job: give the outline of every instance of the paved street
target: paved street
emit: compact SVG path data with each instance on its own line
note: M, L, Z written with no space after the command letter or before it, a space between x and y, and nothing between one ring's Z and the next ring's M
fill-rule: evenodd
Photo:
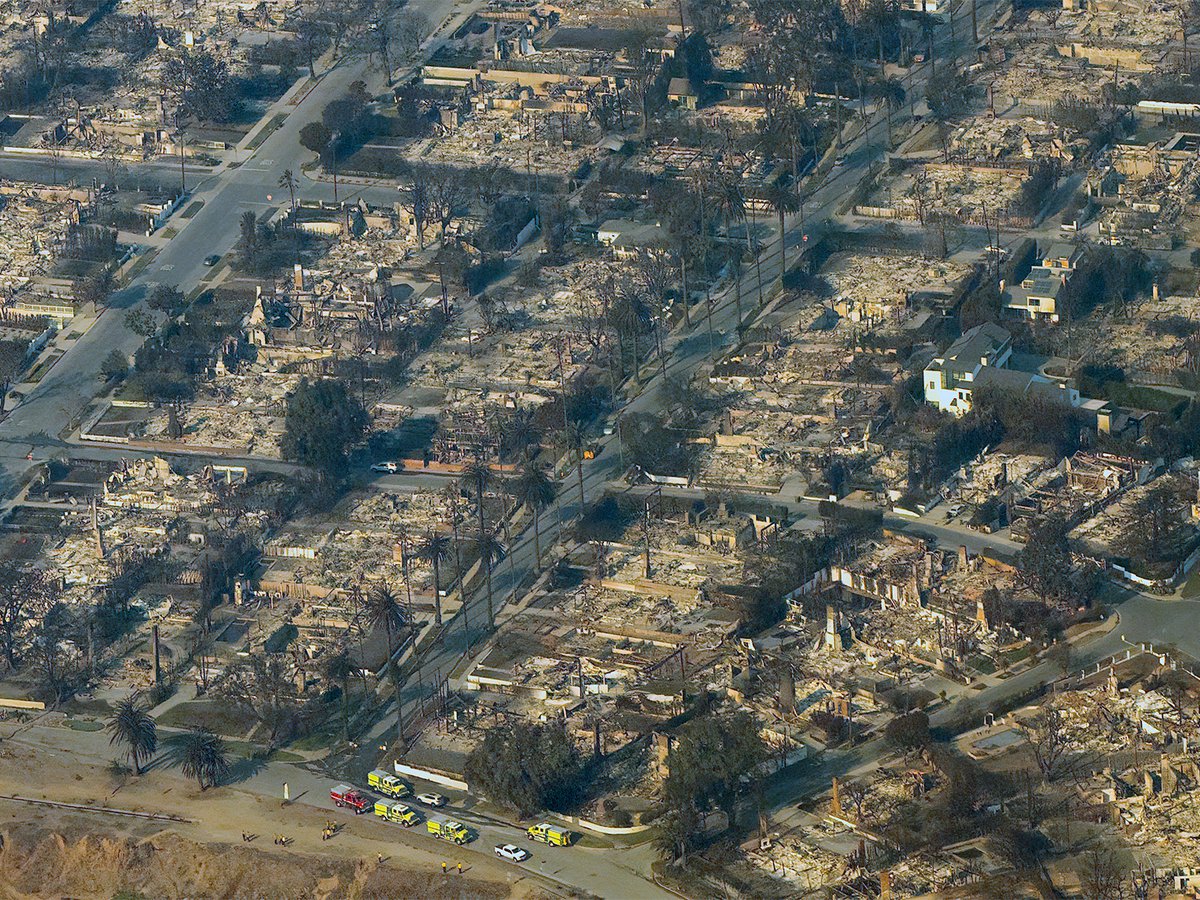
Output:
M186 294L212 272L202 264L205 256L230 252L238 238L238 220L247 209L259 216L286 204L286 192L277 187L281 172L290 168L302 178L302 194L309 199L332 199L332 186L301 177L301 165L314 156L298 144L299 129L319 117L324 106L344 93L355 80L364 79L382 88L382 75L369 67L366 58L353 58L331 68L297 106L276 106L289 113L287 119L253 153L239 152L236 167L224 163L205 176L194 172L188 177L189 203L204 200L203 208L189 220L176 215L168 223L179 233L161 248L149 267L111 298L111 309L61 358L28 396L0 424L0 496L10 496L29 465L27 454L37 462L68 450L59 432L80 414L100 389L100 368L105 356L114 348L131 355L143 340L124 326L124 311L142 306L151 289L158 283L176 284ZM457 4L456 0L413 0L409 7L424 14L435 28L457 9L469 10L473 3ZM0 157L0 174L32 177L31 162ZM179 170L154 163L151 173L175 185ZM274 113L270 112L250 133L251 139ZM42 162L41 177L49 183L48 163ZM440 42L439 38L425 48L432 51Z
M281 205L278 175L287 167L302 177L301 195L307 199L332 199L332 185L301 176L301 165L312 156L298 145L298 130L359 78L379 79L361 58L338 65L327 73L256 151L239 155L240 165L188 174L203 208L192 218L171 220L178 233L160 249L152 264L113 298L112 307L49 372L23 402L0 423L0 495L11 495L31 463L65 452L108 459L130 454L119 449L71 447L59 435L69 421L77 420L98 389L100 363L113 347L131 354L142 340L124 327L124 310L139 306L156 283L172 283L189 292L210 272L201 262L206 255L227 253L237 240L237 221L246 209L260 214ZM784 226L789 262L820 240L849 192L886 153L887 127L879 114L844 147L846 162L809 191L803 213L789 218ZM615 850L534 851L537 870L559 882L604 896L633 898L669 896L645 879L654 853L649 847ZM1200 634L1191 626L1200 612L1200 603L1158 599L1130 592L1118 607L1119 623L1112 631L1075 649L1079 665L1123 649L1125 640L1172 644L1200 658ZM447 675L488 637L486 591L482 585L470 592L438 641L420 648L401 693L404 715L410 720L439 677ZM773 781L768 796L776 821L787 821L788 811L809 792L826 787L831 776L875 764L884 749L876 742L843 753L832 752L794 776ZM327 779L297 764L269 763L248 775L239 788L276 798L285 780L306 804L329 808ZM508 556L496 564L493 581L500 623L515 614L505 607L537 574L531 529L515 537ZM907 519L888 515L887 527L931 536L944 546L1013 554L1018 547L1003 537L983 535L954 522ZM692 375L712 360L703 303L690 329L679 328L665 339L667 376ZM105 735L34 726L18 739L31 745L71 751L99 762L112 758ZM617 437L599 437L600 453L584 465L584 503L596 500L622 476ZM760 293L768 298L781 275L779 242L770 237L758 263L747 266L742 287L744 306L750 311ZM1048 662L986 688L973 699L978 709L1061 674ZM618 414L660 411L664 378L656 362L645 367L645 384L627 386L628 400ZM713 293L712 323L719 349L737 342L735 287L729 283ZM490 853L494 844L514 839L517 832L464 809L462 815L481 835L470 850ZM421 473L378 478L379 486L391 489L441 488L447 479ZM581 510L578 487L572 470L559 486L563 517L568 524ZM398 716L393 702L364 743L389 743ZM452 0L410 0L436 24L456 10ZM782 495L776 499L804 522L817 523L816 503ZM344 186L342 199L361 193L378 203L396 196L391 188ZM553 507L543 518L542 548L550 548L562 535ZM0 171L15 177L35 173L37 163L0 157ZM145 178L175 179L177 171L160 164L145 170ZM979 6L981 24L992 20L1000 0L985 0ZM906 87L921 103L926 66ZM72 163L61 166L72 178L88 177L88 165ZM431 840L427 836L397 831L397 841ZM970 42L960 21L959 47Z
M331 820L349 825L347 839L361 846L364 857L387 851L389 843L425 849L451 861L460 860L469 865L478 853L494 859L493 847L512 842L531 850L532 858L521 864L500 863L513 868L514 876L529 871L573 889L587 889L610 898L660 900L673 896L642 877L655 856L652 846L644 845L615 852L594 847L552 848L529 841L519 828L472 810L477 801L430 784L417 782L416 791L433 791L451 794L451 805L435 811L410 799L405 801L426 817L459 819L471 829L475 838L463 848L442 844L428 834L423 824L410 830L395 824L373 827L374 817L338 809L329 798L329 790L337 782L300 764L238 760L234 762L232 790L279 801L286 782L293 802L328 812ZM115 754L104 731L74 730L48 718L44 724L0 727L0 742L34 749L50 771L54 759L64 758L64 765L105 767ZM189 791L195 784L170 763L169 747L165 746L154 766L158 779L166 781L172 790ZM244 822L247 829L265 833L270 829L250 812ZM286 830L295 836L298 826Z

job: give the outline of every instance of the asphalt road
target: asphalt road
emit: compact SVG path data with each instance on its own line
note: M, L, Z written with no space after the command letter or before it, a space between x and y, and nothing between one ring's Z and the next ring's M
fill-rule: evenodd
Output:
M259 214L280 205L277 177L287 167L298 174L309 155L297 143L299 128L318 117L323 106L368 72L363 60L341 64L326 74L277 131L237 168L222 166L203 178L193 198L206 201L193 219L172 221L180 230L136 280L114 298L115 313L106 314L0 425L0 494L9 494L28 465L27 453L41 460L69 448L57 435L67 421L79 415L97 391L99 364L113 347L131 354L141 340L124 328L123 311L141 304L154 283L167 282L189 291L206 273L203 256L230 251L236 239L238 219L246 209ZM887 129L878 115L868 129L845 146L846 163L830 173L808 196L803 213L788 219L785 233L792 260L807 233L809 246L817 242L849 190L867 175L868 166L884 156ZM534 851L540 865L550 866L547 876L611 897L645 897L663 894L642 877L650 862L644 849L605 852L580 850L550 856ZM1097 658L1122 648L1121 634L1132 640L1171 642L1200 657L1200 638L1192 627L1200 604L1162 601L1134 594L1120 606L1120 627L1081 650L1077 659ZM470 648L486 639L487 592L481 587L470 594L447 628L443 639L424 650L417 661L420 675L409 678L401 691L406 715L411 717L422 694L432 691L432 675L448 673ZM802 775L774 783L769 798L778 812L809 791L827 786L830 775L873 764L882 749L870 743L840 756L831 753ZM537 571L530 529L514 540L509 557L496 564L493 581L500 622L510 614L503 606ZM703 305L699 306L691 330L678 329L666 339L668 375L690 375L711 360ZM287 764L269 764L246 783L251 789L275 795L283 780L313 779L306 792L318 806L327 804L327 780ZM595 500L621 472L616 438L600 438L601 454L584 465L585 501ZM779 241L771 241L757 263L748 265L742 288L745 307L750 310L760 288L767 296L780 275ZM719 349L737 342L733 285L713 294L712 323ZM631 398L619 413L660 410L663 375L654 367L644 384L630 386ZM948 525L900 522L896 525L929 532L940 541L978 549L998 542ZM980 700L997 698L1058 674L1044 664L980 693ZM513 839L509 829L480 821L478 848L490 854L492 844ZM564 518L568 523L579 511L578 491L573 472L560 485ZM380 486L399 487L445 483L433 476L405 475L380 478ZM454 8L448 0L412 0L433 21L441 21ZM560 531L553 509L543 516L543 548L550 548ZM332 199L332 186L302 178L302 196ZM926 70L906 85L919 102ZM981 21L990 20L999 2L988 0L980 5ZM386 737L395 722L393 711L371 737ZM372 199L383 199L387 189L371 188ZM83 733L70 732L72 742L88 739ZM958 41L964 42L964 22L958 22Z
M494 855L493 847L511 842L530 850L532 857L522 863L511 863L515 879L523 872L535 873L573 890L626 900L665 900L673 896L642 876L655 857L651 846L632 847L615 852L594 847L553 848L529 841L520 828L489 817L472 808L477 801L437 786L416 782L416 792L433 791L449 795L451 804L438 810L423 806L410 797L402 801L419 811L423 818L456 819L468 826L473 838L465 847L442 843L428 834L424 821L410 830L394 823L374 832L395 843L441 851L452 868L457 860L469 865L474 854ZM375 820L373 815L355 816L352 811L336 808L328 792L338 782L299 764L238 759L232 764L232 789L281 801L284 783L288 784L292 802L328 811L330 820L348 823L351 835L368 836L357 824ZM0 727L0 740L29 747L54 760L67 753L72 763L104 767L116 756L105 731L85 731L65 727L52 718L24 725ZM190 790L194 784L176 768L171 768L165 751L153 765L166 775L177 779L179 790ZM254 805L248 802L245 822L249 831L267 830L254 816ZM171 731L160 731L160 742Z
M144 307L144 300L157 283L173 284L187 293L213 272L202 264L207 255L228 253L238 240L238 221L246 210L261 216L286 204L286 195L277 185L282 171L291 168L302 181L302 195L314 199L332 199L332 186L302 177L301 165L313 156L299 144L298 135L303 125L319 119L324 105L346 92L353 81L363 79L382 88L382 77L362 58L351 58L326 71L298 105L285 107L289 116L253 153L239 155L240 164L231 167L228 160L206 175L194 173L187 180L192 194L184 208L201 199L205 204L190 220L175 214L168 224L179 231L136 278L111 298L111 307L49 372L26 398L0 422L0 496L11 496L30 463L27 457L31 452L36 463L70 449L58 433L81 414L100 389L100 368L106 355L114 348L131 355L144 340L124 326L125 311ZM444 0L413 0L409 7L424 14L435 28L458 9L467 10L477 4ZM33 161L0 158L0 174L34 177ZM153 177L177 176L177 171L157 162L145 169ZM425 43L431 53L445 36L435 36ZM273 109L250 133L255 134L279 110ZM49 183L48 163L42 163L41 178Z

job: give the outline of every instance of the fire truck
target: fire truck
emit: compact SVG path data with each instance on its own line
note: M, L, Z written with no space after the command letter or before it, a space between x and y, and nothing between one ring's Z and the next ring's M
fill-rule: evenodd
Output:
M440 821L431 819L426 823L429 834L440 839L449 841L458 844L466 844L470 838L469 830L459 822L452 820Z
M530 839L548 844L552 846L570 846L573 837L569 831L551 825L547 823L539 823L527 829L527 834Z
M368 787L376 792L395 798L403 797L412 793L412 788L402 779L385 771L376 769L368 773Z
M365 794L357 789L345 784L340 784L330 790L330 797L338 808L352 808L357 815L371 810L374 801Z
M419 818L416 812L409 807L399 802L381 800L374 802L374 814L387 821L397 822L408 828L418 823Z

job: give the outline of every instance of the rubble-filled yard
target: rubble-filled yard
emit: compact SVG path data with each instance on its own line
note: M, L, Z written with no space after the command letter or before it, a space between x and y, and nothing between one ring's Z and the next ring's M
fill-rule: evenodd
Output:
M1125 316L1093 316L1075 323L1077 341L1099 360L1121 368L1130 376L1149 376L1151 380L1174 377L1179 370L1194 371L1200 364L1200 346L1197 342L1200 326L1194 318L1196 297L1172 295L1140 301L1135 313Z
M1019 115L1008 117L975 116L968 119L955 128L949 139L949 149L952 156L967 161L1012 162L1035 159L1056 159L1067 165L1087 150L1086 142L1071 129L1040 118Z
M0 287L7 296L26 286L31 278L48 275L52 268L57 252L62 248L71 225L78 220L77 205L69 200L53 201L35 196L32 186L24 186L10 182L3 182L0 194L0 254L6 262L0 275Z
M245 374L226 374L200 386L196 397L176 412L171 406L153 410L142 426L131 433L130 438L149 441L176 441L186 446L209 447L236 452L240 455L279 459L280 455L279 438L283 434L287 395L293 391L300 380L300 376L265 372L254 372ZM181 436L174 438L171 433L173 421L181 430Z
M998 74L994 86L997 105L1018 101L1035 107L1062 102L1087 102L1093 100L1105 86L1115 83L1123 86L1137 84L1139 75L1124 71L1114 72L1059 56L1052 48L1043 48L1033 45L1023 59L1015 59Z
M1024 169L967 166L951 163L930 163L919 166L887 183L866 205L892 209L897 217L917 221L941 214L963 222L982 221L983 215L1015 214L1025 178Z
M576 172L584 161L595 157L594 145L602 135L598 127L579 114L570 114L565 144L562 132L562 115L536 112L491 108L477 110L461 120L458 126L436 136L413 142L401 149L404 157L409 160L460 166L498 165L512 172L555 176L570 175Z
M465 567L474 561L474 549L460 532L473 514L473 504L449 493L425 492L402 494L379 491L351 497L344 501L329 521L313 519L294 522L273 536L264 549L265 565L257 580L261 589L269 594L315 596L349 604L348 597L382 585L390 588L407 603L410 590L415 605L427 610L433 607L433 571L430 562L419 552L431 533L454 535L450 555L441 562L442 589L445 593L455 580L460 559ZM456 515L461 525L457 532L451 527Z
M1135 560L1135 568L1144 570L1140 574L1167 579L1200 542L1192 511L1197 494L1195 469L1163 474L1152 481L1132 487L1115 501L1081 523L1073 533L1088 553L1103 559Z
M822 269L821 274L829 283L835 295L835 311L855 323L879 320L899 322L920 306L951 301L971 273L971 268L963 263L915 256L873 255L843 252L834 254Z

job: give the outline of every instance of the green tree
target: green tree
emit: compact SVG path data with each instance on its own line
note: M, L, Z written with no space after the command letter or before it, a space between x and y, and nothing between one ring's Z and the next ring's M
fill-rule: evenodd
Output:
M484 495L493 482L493 474L489 465L484 460L476 459L467 464L459 480L463 488L473 492L476 499L476 511L480 536L486 532L486 518L484 504Z
M744 778L756 781L758 768L768 757L757 721L749 713L738 712L727 716L710 714L694 719L681 729L678 740L668 756L669 773L664 786L664 798L668 810L682 823L695 823L697 813L715 807L724 812L730 829L737 828L737 797ZM678 841L677 854L682 856L700 832L694 828L686 832L674 828L674 836Z
M343 724L343 740L349 740L349 681L355 670L355 666L347 650L344 648L327 658L325 665L325 676L328 680L338 683L341 695L341 701Z
M185 299L183 294L176 286L160 283L154 287L147 299L147 304L150 308L171 316L177 315L183 308Z
M780 252L781 256L781 273L786 274L787 270L786 259L786 236L785 217L800 210L802 205L801 198L793 189L776 181L768 188L765 199L777 215L778 219Z
M302 12L302 17L296 26L297 38L304 52L311 79L316 78L315 67L315 60L329 44L330 38L330 29L328 23L316 17L312 11Z
M127 312L124 318L124 324L130 331L139 336L145 338L155 333L157 325L152 316L140 309L134 309Z
M201 791L216 786L229 775L228 750L223 740L206 727L195 727L185 734L180 744L179 752L182 770L185 776L195 778Z
M565 450L573 453L577 477L580 509L582 511L586 505L583 475L583 460L584 450L587 440L587 433L585 428L579 421L569 420L558 433L558 444Z
M493 580L493 572L495 564L504 556L504 548L494 530L482 533L476 544L476 549L480 559L485 568L485 579L489 628L495 626L495 614Z
M262 235L258 220L253 211L247 210L242 215L239 221L239 239L236 248L244 267L251 268L256 264L263 246Z
M26 342L20 341L0 340L0 412L3 412L4 400L14 380L23 369L30 358L29 346Z
M343 473L347 465L349 448L363 438L368 422L367 414L341 381L323 379L311 383L306 377L288 398L284 433L281 440L283 458L298 461L328 476Z
M333 135L332 131L322 122L309 122L301 128L298 137L299 141L303 147L323 157L330 146Z
M513 485L514 495L518 501L528 507L533 518L535 555L539 564L541 563L540 528L540 512L553 501L556 495L554 482L540 465L530 462L522 468Z
M299 185L291 169L285 169L278 181L278 185L281 189L285 189L289 192L290 206L293 211L296 207L296 192Z
M930 77L927 85L926 100L932 116L936 119L942 121L956 117L966 112L971 97L972 89L970 78L966 73L948 69Z
M235 115L239 105L226 62L205 49L183 51L170 55L163 66L160 78L163 89L185 113L203 121L227 121Z
M382 628L386 634L389 657L396 651L394 637L404 626L406 618L395 593L387 585L379 585L368 593L364 609L368 623L374 628Z
M907 92L898 78L890 77L876 83L875 90L876 95L884 103L888 133L888 145L890 149L893 145L893 118L894 112L902 107L907 98Z
M904 715L898 716L889 721L885 729L885 736L889 743L907 752L919 750L927 746L930 741L929 724L929 716L923 710L915 710Z
M124 377L127 373L129 368L128 356L114 347L106 356L102 362L100 372L105 379L111 381Z
M435 624L440 626L443 620L442 609L441 564L448 556L451 549L451 542L448 537L431 530L427 538L420 548L420 557L430 562L433 569L434 580Z
M107 266L103 266L95 272L79 280L76 285L76 299L82 303L92 303L97 309L107 303L109 297L113 289L113 274Z
M110 736L110 746L122 743L126 748L136 775L142 774L141 763L153 756L157 749L157 735L155 721L137 700L136 696L132 695L119 701L106 726Z
M574 805L582 794L586 773L580 752L561 722L542 723L522 722L488 731L482 743L470 752L463 772L473 791L477 790L493 801L515 811L520 817L527 817L546 809L564 811Z

